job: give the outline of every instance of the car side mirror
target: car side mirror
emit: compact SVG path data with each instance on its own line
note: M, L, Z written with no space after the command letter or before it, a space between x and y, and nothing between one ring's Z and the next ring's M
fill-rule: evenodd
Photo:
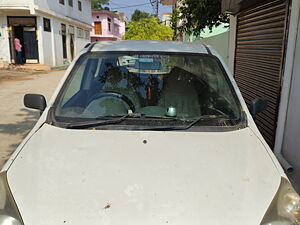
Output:
M268 104L268 103L267 99L263 98L257 98L253 100L250 105L250 112L253 118L255 118L257 114L262 112L267 108Z
M24 105L29 108L41 110L39 111L43 112L46 107L47 106L45 97L43 95L35 94L26 94L24 97Z

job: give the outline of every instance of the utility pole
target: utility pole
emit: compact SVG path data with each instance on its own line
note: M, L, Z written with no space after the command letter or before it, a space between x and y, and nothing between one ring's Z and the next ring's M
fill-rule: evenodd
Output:
M159 6L160 0L150 0L150 2L157 17L158 17L159 11Z

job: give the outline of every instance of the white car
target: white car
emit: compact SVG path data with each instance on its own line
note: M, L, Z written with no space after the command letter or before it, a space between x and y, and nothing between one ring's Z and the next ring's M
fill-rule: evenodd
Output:
M300 201L277 160L259 132L252 118L266 107L265 99L255 99L252 103L250 113L232 76L221 58L211 47L203 45L153 41L123 41L92 44L84 49L71 65L47 106L44 96L31 94L25 96L24 101L27 107L41 110L42 115L33 129L14 153L2 170L0 182L0 225L185 225L294 225L300 223ZM125 62L128 58L137 60L129 64Z

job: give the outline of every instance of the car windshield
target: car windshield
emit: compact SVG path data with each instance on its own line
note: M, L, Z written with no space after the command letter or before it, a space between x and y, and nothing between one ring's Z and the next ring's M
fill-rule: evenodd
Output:
M162 118L166 119L171 118L184 121L192 121L205 115L209 120L210 116L222 116L239 122L241 118L241 108L233 88L221 64L217 58L206 54L168 53L131 52L95 53L88 52L80 57L64 85L54 106L54 113L56 121L74 121L93 120L107 116L146 115L138 119L134 117L136 125L146 120Z

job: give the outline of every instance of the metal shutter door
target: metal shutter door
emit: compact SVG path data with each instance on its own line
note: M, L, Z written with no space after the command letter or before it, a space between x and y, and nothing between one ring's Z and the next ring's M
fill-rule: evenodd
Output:
M285 38L288 9L288 1L279 0L275 0L254 7L241 12L237 17L237 32L236 43L235 66L234 72L237 83L247 104L249 104L254 98L265 97L268 101L268 109L264 112L258 115L255 122L268 144L273 148L275 136L277 120L278 106L280 94L281 84L282 69L285 45Z

